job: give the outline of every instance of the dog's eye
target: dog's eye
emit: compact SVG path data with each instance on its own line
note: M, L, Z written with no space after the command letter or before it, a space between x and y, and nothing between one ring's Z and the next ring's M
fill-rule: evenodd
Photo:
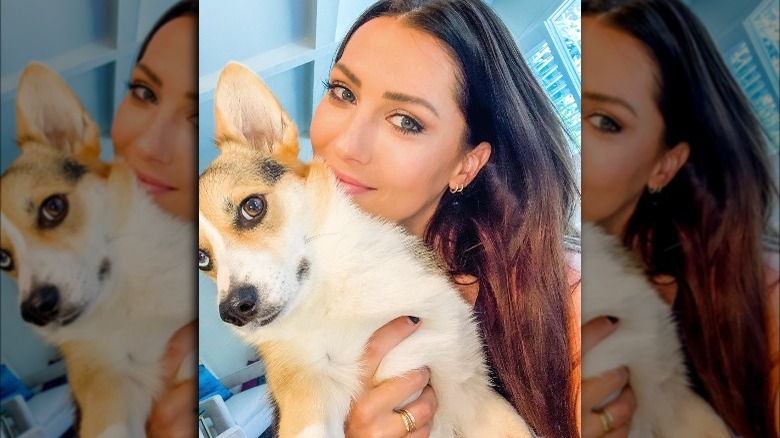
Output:
M2 270L9 271L13 269L13 260L9 252L5 250L0 250L0 269Z
M266 209L266 201L264 196L260 195L253 195L243 200L240 206L240 213L243 220L249 222L255 222L260 220L264 216Z
M199 269L203 271L207 271L211 269L212 265L211 260L208 254L205 250L199 249L198 252L198 265Z
M68 203L67 199L64 195L59 194L48 197L44 200L39 209L38 224L44 228L50 228L59 224L65 217L68 211Z

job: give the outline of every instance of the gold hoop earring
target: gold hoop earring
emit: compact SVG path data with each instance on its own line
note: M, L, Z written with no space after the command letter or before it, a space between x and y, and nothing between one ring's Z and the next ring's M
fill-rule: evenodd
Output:
M450 193L452 194L461 193L465 187L464 186L463 184L459 184L454 188L449 188Z
M657 194L661 192L663 188L663 186L651 187L648 186L648 192L651 194Z

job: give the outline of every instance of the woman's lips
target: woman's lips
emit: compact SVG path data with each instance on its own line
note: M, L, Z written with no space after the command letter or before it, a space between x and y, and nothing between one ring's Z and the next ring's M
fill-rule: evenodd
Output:
M136 170L135 172L138 179L141 185L149 195L154 196L170 192L176 190L175 188L164 183L152 177L142 173Z
M355 179L344 174L332 168L332 170L337 179L338 184L342 187L347 194L351 196L363 193L374 190L376 190L375 188L368 186Z

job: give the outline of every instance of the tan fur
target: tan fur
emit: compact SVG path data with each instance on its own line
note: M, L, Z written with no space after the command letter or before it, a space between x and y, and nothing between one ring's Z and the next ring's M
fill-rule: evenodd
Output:
M284 418L280 420L279 437L298 436L310 423L313 414L324 409L320 401L315 397L311 389L317 385L317 376L313 374L309 368L301 365L306 363L305 359L289 360L288 354L278 354L281 352L304 355L306 351L294 352L288 352L283 344L270 342L259 345L265 366L275 370L267 376L270 390L276 395L275 400L280 412L284 414Z
M247 68L231 62L222 72L215 93L216 139L221 153L205 170L199 181L199 229L200 255L210 262L202 267L216 283L221 318L238 326L237 333L262 351L269 387L280 411L280 437L343 437L343 425L353 399L360 391L361 354L371 334L391 319L405 315L420 316L421 328L386 355L374 377L376 383L428 365L440 405L431 428L431 437L531 437L530 430L509 403L490 389L482 346L469 304L465 303L431 254L418 239L397 226L373 218L358 209L338 187L334 176L320 160L307 165L297 162L297 130L265 84ZM267 209L262 220L246 220L240 209L241 202L252 195L265 197Z

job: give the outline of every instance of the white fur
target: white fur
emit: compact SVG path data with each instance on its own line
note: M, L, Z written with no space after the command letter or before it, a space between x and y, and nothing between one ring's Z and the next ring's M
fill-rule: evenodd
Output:
M589 378L624 365L630 369L630 383L637 400L637 408L632 419L630 437L731 437L730 431L709 405L689 388L680 344L669 306L664 303L625 250L617 240L592 224L583 224L582 261L582 321L588 321L598 316L611 315L619 318L620 325L615 332L595 346L583 359L582 378Z

